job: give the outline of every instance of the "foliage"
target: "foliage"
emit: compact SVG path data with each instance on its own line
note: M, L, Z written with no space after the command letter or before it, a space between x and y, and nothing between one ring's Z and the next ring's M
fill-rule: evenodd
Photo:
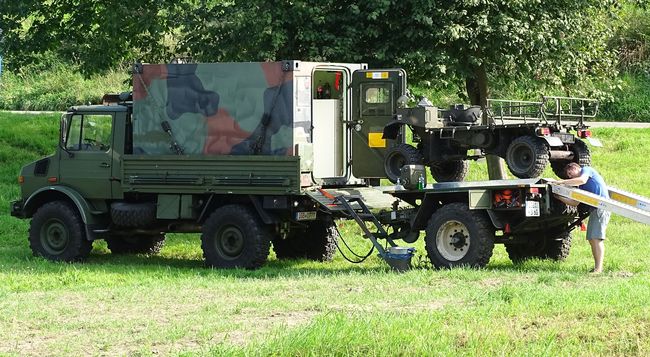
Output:
M1 32L0 52L5 54L8 68L17 69L27 64L38 62L40 54L52 52L68 63L80 65L79 69L88 74L96 73L126 62L132 62L143 57L150 61L166 60L170 51L164 40L173 30L172 20L175 16L169 11L176 2L169 0L145 0L133 2L117 0L95 0L49 1L32 0L20 1L3 0L3 10L0 14L0 26Z
M403 66L415 81L441 77L461 83L467 78L479 78L487 73L494 78L506 76L513 80L530 77L555 83L571 83L586 76L607 74L611 67L612 58L607 52L606 41L610 33L608 18L614 10L611 0L549 1L540 2L492 0L488 1L462 0L439 2L416 0L373 0L349 4L331 0L315 3L303 0L294 1L235 0L214 4L194 13L184 21L186 37L180 42L183 48L201 62L207 59L226 60L274 60L288 58L321 61L366 61L375 66Z
M646 6L641 6L629 3L622 7L619 18L613 25L616 30L615 34L611 37L609 46L618 51L618 62L620 69L627 72L644 73L650 73L650 9Z
M0 80L0 109L15 110L34 110L57 111L65 110L71 106L90 103L97 104L105 93L126 91L130 90L126 80L129 76L126 70L112 70L100 75L93 75L89 77L82 76L77 68L59 61L50 59L37 65L23 67L19 72L15 73L8 71L4 71Z

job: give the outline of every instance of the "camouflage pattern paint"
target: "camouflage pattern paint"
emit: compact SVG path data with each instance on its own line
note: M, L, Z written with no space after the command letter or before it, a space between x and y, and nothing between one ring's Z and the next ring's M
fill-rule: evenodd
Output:
M160 65L142 65L141 73L134 73L133 84L133 138L135 154L174 154L170 147L171 139L161 128L161 123L166 120L170 125L174 138L186 154L223 155L293 155L293 71L283 71L281 62L259 63L166 64Z

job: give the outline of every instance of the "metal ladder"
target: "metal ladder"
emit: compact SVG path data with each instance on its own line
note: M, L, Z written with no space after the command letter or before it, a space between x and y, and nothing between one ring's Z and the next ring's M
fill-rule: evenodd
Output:
M388 233L363 201L361 197L357 195L340 195L335 198L335 202L343 207L345 212L351 217L352 217L362 230L365 238L369 239L377 250L382 258L387 257L387 252L378 241L378 239L384 239L393 247L397 246L390 237ZM367 227L366 222L371 222L377 231L373 232Z
M549 182L553 193L563 197L568 198L593 207L600 208L636 221L642 223L650 225L650 199L612 187L608 187L610 194L610 198L606 198L584 190L574 187L563 186Z

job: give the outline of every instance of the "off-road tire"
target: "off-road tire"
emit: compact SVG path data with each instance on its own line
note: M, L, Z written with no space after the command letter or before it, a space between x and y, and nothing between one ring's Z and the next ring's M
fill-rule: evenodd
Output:
M469 169L469 163L465 160L455 160L453 161L447 161L437 162L433 163L429 166L432 177L438 182L459 182L464 180L467 174Z
M483 267L488 264L493 252L495 230L489 219L484 212L469 209L467 204L461 203L451 203L444 206L434 213L429 220L426 228L425 245L428 256L432 264L437 268L449 268L463 266L468 266L478 268ZM438 235L443 233L445 229L445 225L453 222L457 222L463 225L468 231L462 230L458 232L466 236L465 242L469 243L461 248L467 251L460 259L452 260L445 258L438 245ZM440 237L440 244L443 244L446 238Z
M536 238L530 237L527 241L523 243L508 243L504 244L507 253L511 261L516 264L531 259L536 258L543 259L545 252L545 248L546 242L543 237Z
M165 236L164 234L152 235L143 235L136 234L128 236L112 236L106 239L107 245L112 254L158 254L164 245Z
M564 170L567 164L571 162L577 163L582 167L591 165L591 161L590 150L588 146L581 140L576 138L574 144L570 148L574 155L574 159L572 161L568 160L563 160L551 161L551 166L554 172L559 178L566 179L568 178L565 173Z
M566 259L569 255L571 247L572 241L572 237L570 232L564 232L560 234L547 240L546 248L544 254L544 258L549 259L556 261L562 261Z
M113 223L119 226L135 228L135 227L142 228L151 226L156 221L156 204L151 202L139 203L116 202L116 203L111 204L111 216Z
M540 176L548 164L550 155L548 146L543 139L533 136L528 135L515 138L508 147L505 160L511 173L518 178L535 178Z
M206 266L220 268L237 268L256 269L265 264L269 254L271 237L268 227L261 221L256 212L246 206L233 204L221 207L212 213L203 224L201 237L203 253Z
M570 252L572 237L570 232L564 232L553 236L547 236L529 237L529 241L525 243L514 244L505 244L506 251L510 259L514 263L519 263L532 258L547 259L558 261L562 261L567 258Z
M32 218L29 231L29 242L31 250L35 256L40 256L53 261L61 261L70 262L81 261L87 258L92 248L92 242L87 239L84 223L76 207L65 201L54 201L45 204L38 209Z
M317 220L309 223L307 230L299 230L292 232L289 236L284 239L276 236L273 240L273 249L278 259L298 259L303 258L316 261L331 261L336 251L336 245L339 239L339 235L335 225L331 220Z
M402 143L389 149L384 160L384 168L386 176L392 183L396 183L398 178L401 176L401 168L406 165L417 165L423 163L423 158L421 153L416 148L411 145Z

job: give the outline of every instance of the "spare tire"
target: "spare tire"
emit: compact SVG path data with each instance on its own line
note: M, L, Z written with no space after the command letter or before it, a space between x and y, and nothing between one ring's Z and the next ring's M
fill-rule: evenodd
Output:
M469 166L466 160L454 160L452 161L443 161L435 162L431 163L430 167L430 171L433 178L438 182L459 182L464 180L469 170Z
M134 227L143 228L151 226L156 220L156 205L152 202L136 203L116 202L111 205L111 217L114 224L124 227Z
M384 159L384 167L386 176L392 183L396 183L398 178L401 176L401 170L403 166L412 164L415 165L422 164L423 160L422 154L417 149L411 145L402 143L389 149Z

